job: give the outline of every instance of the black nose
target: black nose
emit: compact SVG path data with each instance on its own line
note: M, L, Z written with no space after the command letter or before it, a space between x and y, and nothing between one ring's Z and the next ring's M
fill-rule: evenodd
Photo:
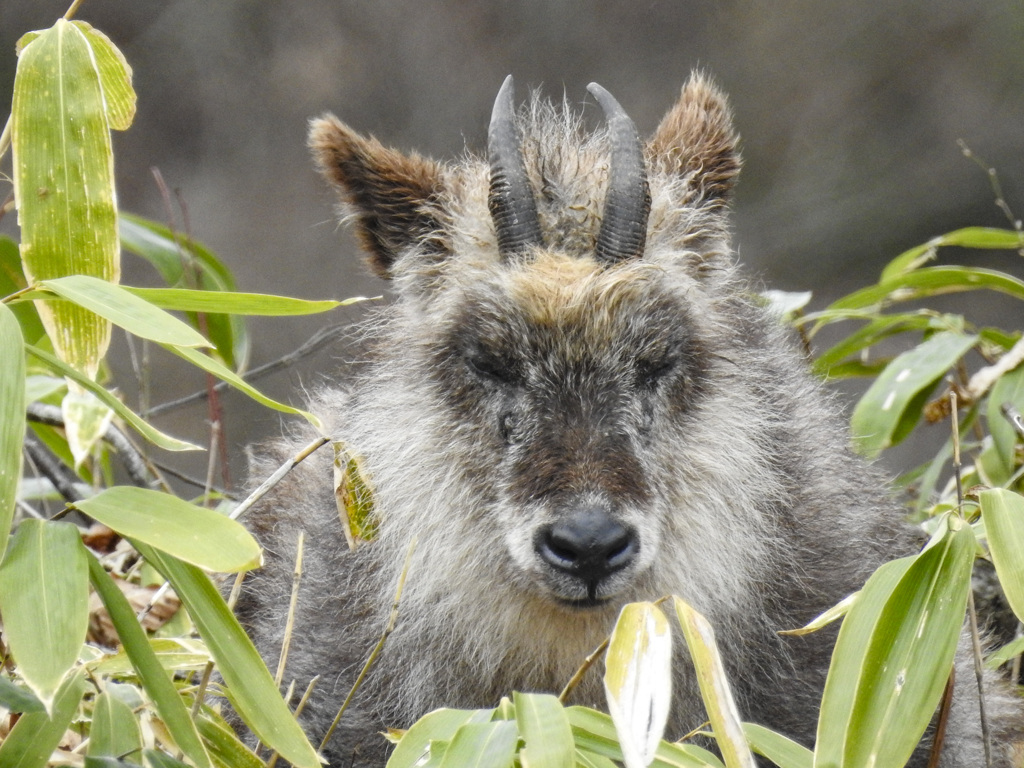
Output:
M535 547L542 559L555 568L584 580L589 585L593 586L610 575L626 567L635 557L638 547L634 533L615 521L604 508L591 506L572 512L556 523L540 532Z

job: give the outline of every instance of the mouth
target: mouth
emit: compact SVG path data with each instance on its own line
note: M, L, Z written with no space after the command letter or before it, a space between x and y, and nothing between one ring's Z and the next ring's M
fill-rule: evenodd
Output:
M605 597L587 596L589 597L575 599L556 597L556 602L563 606L576 610L585 611L600 608L609 605L612 601L612 597Z

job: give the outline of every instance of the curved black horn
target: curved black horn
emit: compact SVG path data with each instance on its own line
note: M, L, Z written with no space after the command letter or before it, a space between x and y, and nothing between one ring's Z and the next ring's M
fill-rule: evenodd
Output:
M635 125L612 95L598 83L591 83L587 88L600 104L609 126L610 150L609 184L601 226L596 246L597 260L610 263L642 256L645 247L647 223L651 202L642 147Z
M513 78L509 74L499 91L493 108L488 137L488 146L490 166L490 184L488 205L496 230L499 253L503 258L514 254L531 245L541 245L542 237L535 201L528 179L520 148L521 137L514 121Z

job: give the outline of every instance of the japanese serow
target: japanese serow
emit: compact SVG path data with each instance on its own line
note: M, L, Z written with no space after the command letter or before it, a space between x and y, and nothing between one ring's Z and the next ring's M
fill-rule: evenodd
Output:
M328 431L357 456L375 499L376 537L350 552L338 516L327 450L299 466L248 520L266 550L266 566L246 583L237 611L267 659L275 663L284 635L298 531L305 531L304 571L286 673L302 690L315 674L322 678L302 717L314 740L322 737L384 628L411 539L417 540L395 629L325 752L334 765L383 764L385 727L406 727L434 707L491 707L512 690L558 692L611 629L623 604L676 593L712 622L742 715L811 746L835 632L781 637L855 591L881 563L919 550L921 541L887 493L884 480L850 451L841 412L806 371L805 357L737 270L729 229L728 201L741 164L726 99L704 76L695 75L646 143L615 99L597 84L589 88L605 115L604 129L589 132L572 109L536 98L517 110L510 77L497 95L485 155L449 165L387 148L329 116L313 122L309 140L319 168L338 192L375 273L390 282L397 297L363 324L361 360L343 385L319 392L310 408L329 419ZM977 689L969 655L961 652L940 764L946 768L977 768L984 764ZM986 701L995 765L1009 767L1022 719L1017 701L993 678ZM678 738L707 720L692 667L682 650L676 662L668 737ZM591 672L573 693L573 702L603 707L601 675ZM298 435L269 452L263 470L309 439ZM910 764L926 765L930 734Z

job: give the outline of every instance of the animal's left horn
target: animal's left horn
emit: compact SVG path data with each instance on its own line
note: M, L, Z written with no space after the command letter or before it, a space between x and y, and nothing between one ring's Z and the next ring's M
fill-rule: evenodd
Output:
M592 83L586 88L598 101L608 122L611 152L610 159L609 184L601 226L596 246L597 260L610 263L642 256L645 247L647 224L651 201L642 146L635 125L614 97L598 83Z
M488 205L496 230L499 254L504 258L519 252L532 245L541 245L542 237L535 201L529 182L521 152L519 132L514 121L513 79L510 74L505 80L496 98L492 113L488 136L488 147L490 166L490 184Z

